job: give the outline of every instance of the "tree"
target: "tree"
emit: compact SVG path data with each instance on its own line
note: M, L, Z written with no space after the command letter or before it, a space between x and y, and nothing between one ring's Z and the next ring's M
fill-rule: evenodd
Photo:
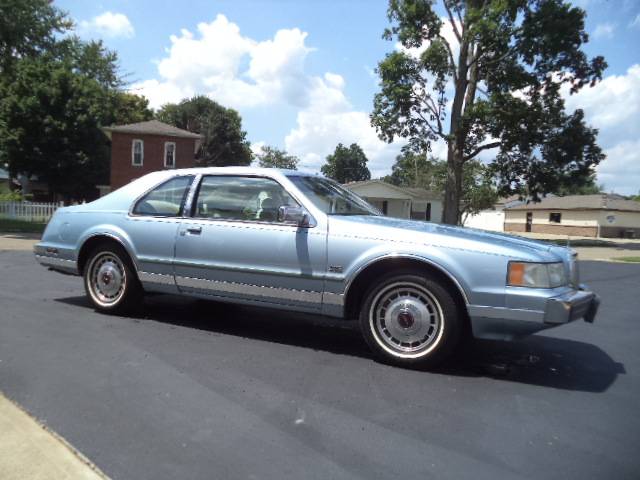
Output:
M95 184L108 182L109 152L107 140L100 127L117 123L128 123L150 119L152 114L147 99L121 91L124 84L119 71L117 54L107 49L101 41L84 42L69 32L73 24L64 12L52 6L50 0L1 0L0 5L0 164L6 165L11 175L37 176L39 180L48 184L50 193L61 196L68 200L90 198L95 195Z
M433 191L442 191L443 186L440 181L440 162L436 159L428 158L426 154L413 152L409 149L403 149L402 153L397 156L393 166L391 175L384 177L383 180L396 186L409 187L418 187Z
M232 109L224 107L205 96L196 96L190 99L186 99L177 104L165 104L156 114L157 119L183 129L204 135L204 139L197 156L199 164L210 166L249 165L252 160L252 155L249 142L246 138L246 133L242 128L242 121L238 112Z
M126 92L116 91L112 97L112 113L113 119L111 123L116 124L126 124L142 122L153 119L153 112L149 107L148 99L144 97Z
M285 150L280 150L274 147L267 146L263 146L260 153L256 155L258 159L260 167L269 168L275 168L296 170L300 159L295 156L287 154Z
M366 165L368 160L360 146L355 143L351 144L347 149L341 142L336 147L335 152L326 157L327 163L321 167L321 171L325 176L344 184L349 182L367 180L371 178L370 172Z
M580 48L589 39L584 30L584 11L558 0L442 0L444 20L435 12L433 0L390 0L387 14L392 26L384 32L384 38L397 40L404 48L387 55L379 64L380 90L375 97L371 120L383 140L390 142L397 137L407 137L409 147L417 152L429 151L432 141L443 140L447 145L447 170L443 222L453 224L459 219L465 163L474 159L482 152L495 151L489 170L494 175L500 192L504 194L523 189L532 197L569 185L584 182L604 156L596 143L597 131L585 125L583 111L565 112L560 88L565 84L573 94L586 85L594 85L601 77L607 63L599 56L589 60Z
M57 42L56 35L64 33L72 27L73 23L64 12L54 6L50 0L1 0L0 5L0 75L8 74L15 63L20 59L28 57L32 58L43 52L50 51Z
M108 149L105 137L100 128L105 105L108 101L107 91L95 80L74 72L66 63L45 59L23 59L15 65L16 77L5 89L5 96L0 102L0 116L5 123L0 139L0 149L7 158L9 171L12 176L24 174L30 177L34 175L47 184L51 193L60 195L67 199L82 199L92 196L96 184L105 182L108 176Z
M396 161L392 168L392 174L383 179L395 185L405 187L417 187L436 192L443 192L446 186L447 174L447 162L433 158L427 158L426 154L417 154L406 148L402 154L396 157ZM472 160L465 163L463 170L463 186L460 201L458 223L464 223L468 215L473 215L482 210L490 208L494 205L498 197L496 188L492 181L487 167L477 160Z
M552 193L553 193L559 196L574 195L586 195L603 193L605 190L605 184L596 184L596 178L595 173L591 175L582 183L563 185Z

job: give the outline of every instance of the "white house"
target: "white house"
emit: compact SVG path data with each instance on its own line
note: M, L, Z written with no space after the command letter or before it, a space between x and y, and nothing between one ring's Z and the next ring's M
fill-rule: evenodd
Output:
M525 203L505 209L505 231L514 232L527 232L596 237L640 237L640 202L626 199L618 195L610 194L596 194L592 195L573 195L561 197L548 197L537 203Z
M500 232L504 231L505 215L505 208L509 208L524 203L524 201L519 200L518 196L511 196L506 198L502 198L497 201L492 208L481 211L474 215L470 215L463 220L463 226L467 227Z
M398 187L381 180L369 180L344 184L347 188L365 199L385 214L392 217L441 222L443 203L441 196L442 195L419 188Z

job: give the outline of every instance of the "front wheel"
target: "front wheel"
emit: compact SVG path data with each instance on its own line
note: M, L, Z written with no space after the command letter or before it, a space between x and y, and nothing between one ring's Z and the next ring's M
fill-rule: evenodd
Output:
M83 273L85 290L94 307L98 310L110 313L124 313L130 310L140 300L142 293L142 288L131 266L127 255L122 248L107 243L94 249L88 260Z
M361 330L368 345L378 358L385 362L408 367L433 367L451 354L459 340L462 329L461 314L453 296L437 279L415 272L388 274L370 288L366 295L359 316Z

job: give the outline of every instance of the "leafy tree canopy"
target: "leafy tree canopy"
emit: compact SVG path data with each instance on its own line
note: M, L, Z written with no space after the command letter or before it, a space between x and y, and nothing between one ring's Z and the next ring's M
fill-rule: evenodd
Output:
M5 96L0 103L0 115L6 122L1 141L3 153L7 157L9 170L12 175L23 174L37 176L39 180L48 184L51 191L67 198L83 198L91 195L95 183L105 183L108 171L108 147L104 135L99 128L104 106L108 100L106 93L96 80L74 73L62 63L44 61L40 59L25 59L16 64L16 79L5 88Z
M593 174L586 178L583 183L564 185L551 193L553 193L559 196L576 195L584 195L597 194L605 192L605 184L597 184L595 174Z
M54 6L50 0L0 0L0 75L7 74L15 62L22 58L36 56L43 52L49 51L57 44L56 35L65 32L71 28L73 23L64 12Z
M295 156L290 155L285 151L269 146L263 146L260 153L256 154L260 167L268 168L274 168L296 170L300 159Z
M442 192L444 187L442 180L443 173L446 175L446 165L443 172L442 163L433 158L428 158L427 154L422 154L414 152L409 149L404 149L402 153L397 156L393 166L391 175L384 177L383 180L396 186L425 188L425 189L436 192Z
M390 142L397 137L406 137L415 152L429 151L431 142L440 139L447 143L447 175L443 221L454 224L459 218L460 198L463 192L464 164L484 151L495 151L491 169L501 193L525 190L530 197L556 190L565 185L580 184L592 174L593 168L605 157L596 143L597 131L585 125L583 110L566 112L560 90L566 84L573 94L586 85L595 85L607 65L601 56L589 60L581 48L589 40L584 28L585 12L561 0L441 0L441 6L447 17L443 20L434 9L434 0L389 0L388 16L391 24L383 37L398 41L404 48L389 54L379 63L380 91L375 97L371 120L382 139ZM455 39L445 35L445 23Z
M354 143L347 147L340 143L336 147L335 151L326 158L327 162L321 167L321 171L325 176L333 179L340 183L346 183L356 181L369 180L371 176L370 172L366 165L368 160L360 146Z
M238 112L230 108L226 108L205 96L196 96L192 98L183 100L177 104L166 104L156 114L157 119L180 128L204 135L204 139L198 154L198 160L201 165L214 166L249 165L253 159L249 141L246 138L246 133L242 128L242 121Z
M95 185L108 182L109 154L107 139L101 130L103 126L149 119L151 115L146 99L121 91L123 83L119 74L117 54L107 50L101 42L84 42L73 36L61 36L73 23L48 1L27 0L19 1L5 0L0 3L0 61L2 65L0 73L0 163L6 166L12 176L23 174L48 184L50 192L69 200L90 198L95 195ZM5 23L14 25L5 30Z

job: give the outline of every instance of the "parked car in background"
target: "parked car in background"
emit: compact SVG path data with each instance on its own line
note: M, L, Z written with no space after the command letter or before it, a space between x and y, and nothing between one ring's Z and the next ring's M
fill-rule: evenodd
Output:
M164 292L245 304L288 309L358 320L366 342L380 359L400 365L431 366L447 358L467 331L479 336L525 335L583 318L592 323L598 307L598 297L579 284L576 255L569 249L505 235L410 220L388 218L354 194L327 178L298 172L241 167L164 170L143 177L91 203L58 209L48 225L41 241L35 247L36 260L55 271L83 276L86 293L96 309L105 312L122 312L140 302L143 292Z

